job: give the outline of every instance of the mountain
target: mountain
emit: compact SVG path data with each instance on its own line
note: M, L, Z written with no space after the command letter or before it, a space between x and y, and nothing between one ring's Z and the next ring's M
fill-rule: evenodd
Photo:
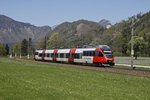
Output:
M52 33L56 32L59 33L59 37L62 41L60 46L68 48L69 47L73 47L86 45L91 43L95 38L95 37L99 37L104 31L105 30L99 23L91 21L85 20L80 20L72 22L65 22L56 26L52 27L46 26L38 27L27 23L16 21L6 16L2 15L0 15L0 43L4 44L8 44L11 45L17 43L15 42L20 42L24 39L27 39L31 38L34 44L37 45L42 43L46 43L44 41L45 36L49 37Z
M63 47L67 48L74 47L81 47L81 46L90 44L95 38L99 36L104 32L104 28L98 23L92 21L84 20L77 20L79 21L69 22L65 22L61 24L56 27L55 28L52 32L53 33L57 32L58 34L59 32L59 38L61 39L61 43L59 43L58 47L55 48Z
M21 42L23 39L27 39L28 40L30 38L32 38L32 40L34 43L40 40L45 37L45 36L50 34L52 30L51 27L47 26L38 27L30 24L29 23L25 23L17 21L14 20L6 16L2 15L0 15L0 43L7 44L13 44L17 42Z
M105 28L107 28L107 29L111 27L112 25L109 20L103 19L100 21L99 20L99 24Z

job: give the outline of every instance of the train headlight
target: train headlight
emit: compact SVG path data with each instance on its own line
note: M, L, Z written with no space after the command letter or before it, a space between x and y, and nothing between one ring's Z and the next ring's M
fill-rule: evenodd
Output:
M106 62L111 63L112 63L112 60L109 60Z

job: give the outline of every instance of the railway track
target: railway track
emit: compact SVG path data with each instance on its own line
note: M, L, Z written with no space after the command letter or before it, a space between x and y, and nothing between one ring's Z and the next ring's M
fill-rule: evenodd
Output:
M31 60L21 59L17 59L15 60L29 62L30 60L30 62L43 64L50 65L56 65L60 67L65 67L70 68L70 67L83 69L94 70L104 72L114 73L121 74L134 75L141 76L145 76L150 77L150 70L142 70L136 69L132 70L134 69L125 68L121 68L107 67L101 67L89 66L85 65L73 64L59 63L47 62L37 61Z

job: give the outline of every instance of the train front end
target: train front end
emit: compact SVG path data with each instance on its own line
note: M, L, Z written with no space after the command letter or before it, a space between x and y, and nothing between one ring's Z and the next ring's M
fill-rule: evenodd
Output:
M102 51L104 52L107 63L108 64L111 66L114 66L115 65L113 53L112 51Z
M104 54L106 61L104 64L109 64L107 65L114 66L115 65L113 52L109 46L105 45L99 45L99 47L102 51Z

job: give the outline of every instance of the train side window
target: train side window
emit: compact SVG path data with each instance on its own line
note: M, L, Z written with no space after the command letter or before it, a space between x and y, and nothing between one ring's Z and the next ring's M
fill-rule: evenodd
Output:
M50 53L45 54L48 56L46 57L50 57Z
M88 51L86 51L86 56L88 56Z
M82 53L79 53L79 59L81 59L83 55Z
M72 58L72 54L70 52L69 54L69 58Z
M46 57L47 57L47 53L43 53L43 56Z
M70 54L71 56L71 58L75 58L75 54Z
M74 58L79 59L79 53L75 54L74 53Z
M52 59L54 57L54 53L52 53L51 55Z
M34 55L38 55L38 52L35 52Z
M92 56L92 51L88 51L88 56Z
M95 51L95 56L98 56L98 51Z
M56 53L55 52L55 57L58 58L58 54Z
M88 51L86 51L86 56L88 56Z
M87 51L87 56L93 56L93 51Z
M87 51L83 51L83 56L87 56Z
M47 55L44 53L42 53L42 56L45 57Z
M42 57L42 53L39 53L39 57Z
M103 55L100 51L99 53L99 56L102 57L103 57Z
M90 55L88 56L94 56L94 51L90 51Z
M97 51L95 51L95 56L98 56L103 57L103 54L101 52Z
M78 60L80 58L78 53L77 56Z
M74 58L77 58L77 54L74 54Z
M95 55L95 51L84 51L83 54L83 56L94 56Z
M80 57L80 55L78 53L77 56L78 60Z
M60 58L64 58L64 54L62 53L60 53Z
M61 54L62 58L64 58L64 53Z
M58 58L60 58L60 53L58 53Z
M68 52L66 55L66 58L69 58L70 56L70 54Z
M66 58L66 53L64 53L64 58Z
M91 56L91 51L88 51L88 56Z
M92 51L92 56L95 56L95 51Z

